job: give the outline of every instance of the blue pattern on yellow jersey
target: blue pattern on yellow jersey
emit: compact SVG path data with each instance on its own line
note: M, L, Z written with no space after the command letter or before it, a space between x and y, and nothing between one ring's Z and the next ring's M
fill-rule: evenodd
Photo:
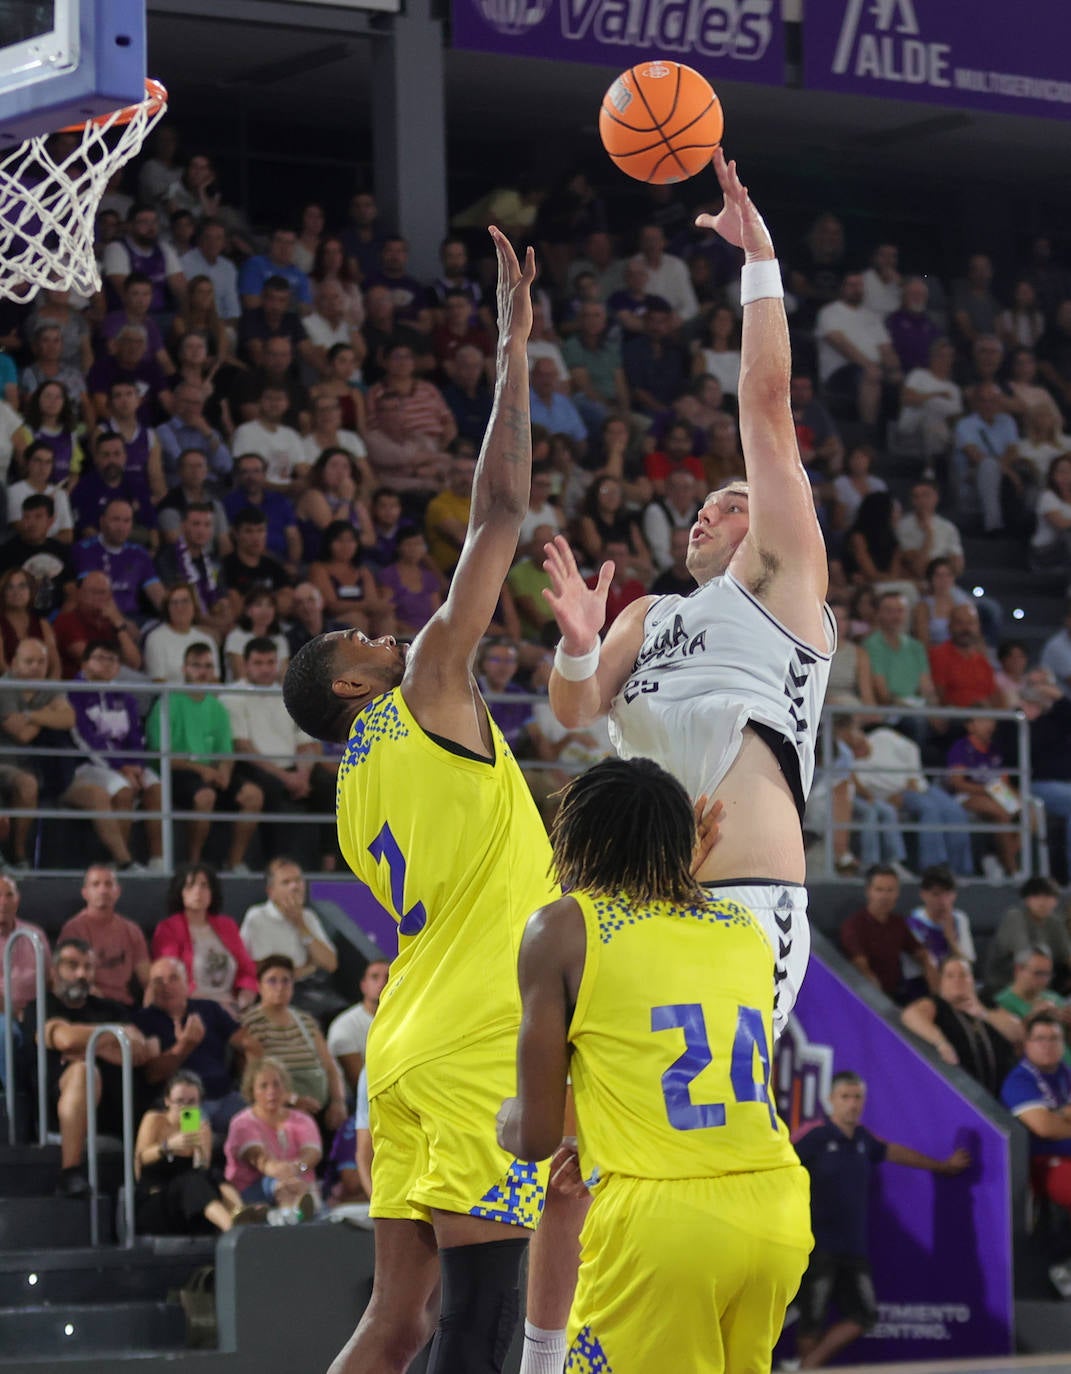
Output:
M565 1365L565 1374L613 1374L612 1367L598 1339L594 1334L590 1326L584 1326L578 1332L569 1350Z
M339 765L338 778L340 782L351 769L364 762L369 756L373 747L383 740L396 740L404 738L409 734L408 728L401 718L396 703L390 694L372 701L354 721L351 734Z
M712 924L752 924L756 921L749 909L731 900L713 898L702 904L688 908L673 907L665 903L638 905L623 895L592 898L599 929L600 942L607 945L615 933L627 927L669 912L681 920L693 919Z
M533 1230L538 1223L544 1206L545 1190L540 1180L538 1165L532 1162L523 1162L515 1159L503 1177L487 1191L477 1204L469 1210L471 1215L493 1221L522 1226Z

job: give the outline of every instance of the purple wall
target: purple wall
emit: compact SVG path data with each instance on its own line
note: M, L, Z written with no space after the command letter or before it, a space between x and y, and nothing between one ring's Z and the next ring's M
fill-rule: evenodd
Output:
M819 959L813 956L799 1001L779 1045L775 1073L779 1110L793 1132L818 1116L833 1072L855 1070L868 1082L868 1097L862 1122L877 1135L941 1159L960 1146L968 1147L975 1163L963 1176L950 1178L887 1163L879 1167L871 1211L871 1259L880 1312L877 1328L845 1352L850 1364L1004 1355L1013 1349L1013 1316L1010 1149L1007 1137Z

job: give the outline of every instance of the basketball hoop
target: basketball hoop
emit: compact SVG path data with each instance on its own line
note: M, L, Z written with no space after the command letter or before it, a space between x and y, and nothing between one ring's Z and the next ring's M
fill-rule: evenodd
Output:
M31 137L0 160L0 295L25 302L37 289L74 290L86 296L101 290L101 278L94 251L96 211L111 176L139 152L145 139L167 109L167 91L160 82L147 78L145 100L52 133Z

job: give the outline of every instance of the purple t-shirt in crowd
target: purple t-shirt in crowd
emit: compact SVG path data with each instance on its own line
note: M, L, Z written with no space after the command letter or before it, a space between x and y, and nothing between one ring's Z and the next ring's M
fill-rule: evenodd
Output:
M1000 776L1002 769L1002 756L993 749L981 751L966 736L952 744L948 754L947 763L948 768L960 768L964 770L969 781L987 784Z
M115 500L128 501L133 509L135 523L149 529L156 528L156 510L149 497L148 488L126 473L115 487L106 484L98 471L93 468L80 478L70 497L77 531L82 534L86 527L99 528L101 515L109 502Z
M117 768L128 764L142 766L147 762L142 756L145 744L137 700L128 693L109 690L103 683L100 692L72 693L71 699L75 714L75 732L87 752L102 755L108 767ZM76 680L86 681L80 671Z
M131 324L138 324L147 331L147 352L154 357L164 346L163 337L160 330L150 317L142 321L131 321L123 309L107 313L100 327L100 337L104 340L109 341L115 338L121 329Z
M159 581L152 559L145 548L128 542L116 550L106 546L100 537L82 540L73 550L73 561L78 578L91 571L103 571L110 578L114 600L119 609L126 617L135 617L142 612L140 593L143 588Z

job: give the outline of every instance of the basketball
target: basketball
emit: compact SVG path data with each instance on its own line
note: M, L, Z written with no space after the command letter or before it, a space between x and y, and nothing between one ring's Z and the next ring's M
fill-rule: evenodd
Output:
M614 81L603 98L599 120L600 137L613 163L629 176L648 183L665 184L689 179L707 166L722 136L724 122L720 101L708 81L691 67L672 61L658 59L631 67Z

